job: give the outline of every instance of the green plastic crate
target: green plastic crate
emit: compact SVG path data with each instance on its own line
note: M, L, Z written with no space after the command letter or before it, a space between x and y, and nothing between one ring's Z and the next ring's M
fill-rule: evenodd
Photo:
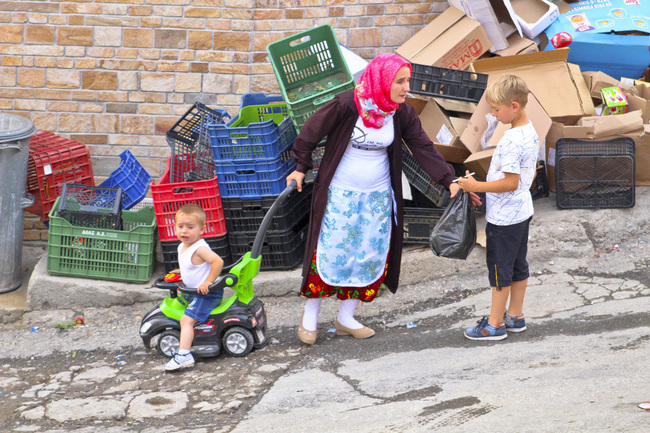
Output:
M117 230L74 226L59 215L59 196L49 214L49 228L47 269L50 274L56 275L118 281L144 283L150 279L155 266L155 252L157 236L155 213L152 206L146 206L136 211L123 211L121 215L122 221L122 230Z
M287 104L298 133L311 114L338 94L353 89L355 85L354 80L345 61L334 31L330 25L326 24L293 35L267 45L267 50L284 100Z

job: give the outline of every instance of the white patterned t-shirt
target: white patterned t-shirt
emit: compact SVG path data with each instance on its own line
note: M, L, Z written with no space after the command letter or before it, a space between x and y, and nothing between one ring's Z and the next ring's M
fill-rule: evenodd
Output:
M539 150L539 138L531 122L523 126L508 129L500 140L494 151L486 180L490 182L503 179L506 173L512 173L519 174L519 184L515 191L496 193L486 193L486 220L490 223L501 226L516 224L526 220L532 216L534 211L530 189L536 172L537 158Z

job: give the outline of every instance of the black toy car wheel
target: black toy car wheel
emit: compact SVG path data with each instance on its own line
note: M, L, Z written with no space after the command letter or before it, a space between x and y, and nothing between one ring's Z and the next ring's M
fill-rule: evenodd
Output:
M157 343L157 348L160 353L165 356L170 357L172 356L173 352L178 352L180 343L180 331L173 329L169 329L161 333L160 337Z
M244 328L240 327L232 327L226 331L222 339L223 345L223 349L230 355L236 357L244 357L253 350L254 338L251 332Z

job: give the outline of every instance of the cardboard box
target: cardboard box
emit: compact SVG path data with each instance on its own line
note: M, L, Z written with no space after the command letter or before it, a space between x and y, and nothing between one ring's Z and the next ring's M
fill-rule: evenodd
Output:
M544 31L550 41L555 34L566 33L571 40L568 61L577 64L584 70L601 71L617 79L624 77L639 78L650 63L650 17L647 0L615 0L601 1L584 0L570 5L572 9L562 14ZM550 43L545 50L553 50L554 46Z
M641 112L643 123L646 124L650 123L650 83L622 78L621 81L624 85L630 85L631 87L623 89L628 101L628 111L640 110Z
M627 111L628 104L627 99L620 88L616 86L601 89L602 100L604 105L603 115L609 115L622 114Z
M495 51L494 54L503 57L522 54L534 53L539 51L538 45L533 41L529 39L522 37L518 33L514 33L506 39L509 45L506 49Z
M462 163L470 154L469 150L463 145L459 136L462 131L457 131L454 125L443 111L433 99L425 99L407 98L406 101L414 107L420 118L423 128L429 137L433 142L436 148L447 162L451 162ZM460 126L459 120L455 120L456 126Z
M546 0L510 0L517 20L524 34L530 38L535 38L554 22L559 16L558 6Z
M569 49L563 49L505 57L494 57L475 61L472 65L473 71L489 74L488 84L505 74L515 74L524 79L531 91L540 102L546 111L553 120L561 122L574 123L581 117L595 115L595 108L589 91L578 66L566 62Z
M635 180L638 185L650 185L650 125L643 125L640 111L632 111L627 113L615 116L594 116L582 118L574 125L569 125L553 122L546 137L546 160L549 189L555 192L555 152L557 140L561 138L572 138L582 140L597 140L604 141L623 136L632 138L635 143L635 163L636 167Z
M396 50L396 53L413 63L459 70L464 70L475 60L488 50L491 44L488 37L480 23L470 18L454 7L450 7Z
M511 126L499 123L488 143L489 149L483 150L481 146L481 139L488 127L488 122L485 115L491 112L491 108L486 100L484 95L479 102L476 110L470 119L460 138L465 147L472 153L463 163L467 169L476 173L477 177L485 179L487 174L494 149L505 132ZM540 148L553 121L542 106L539 100L530 92L526 108L526 112L536 131L540 139Z

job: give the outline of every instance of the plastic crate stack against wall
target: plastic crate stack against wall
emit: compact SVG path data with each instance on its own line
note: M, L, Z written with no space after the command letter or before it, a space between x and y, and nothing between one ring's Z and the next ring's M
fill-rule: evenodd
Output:
M225 266L232 264L228 241L223 207L218 184L217 178L185 182L170 182L171 158L169 158L165 173L157 182L150 185L153 201L153 205L162 249L165 268L167 272L178 268L177 248L180 243L175 234L175 214L184 204L197 204L206 212L206 229L202 237L223 260Z
M198 101L178 120L166 134L167 141L171 149L171 157L168 161L166 171L158 182L150 184L154 208L163 255L164 264L167 271L178 268L177 247L180 243L175 234L175 215L177 210L185 204L198 204L206 213L206 230L202 236L210 246L224 261L225 266L232 264L229 248L218 180L216 174L207 127L209 122L222 124L229 116L226 111L209 108Z
M209 125L209 129L217 174L220 184L230 247L233 258L237 258L249 251L264 217L278 196L286 188L286 177L297 167L290 153L297 134L286 104L259 94L243 97L239 114L226 125ZM269 227L262 250L261 270L283 270L295 268L301 261L304 251L308 218L311 202L311 187L307 186L301 193L294 191L280 206ZM248 101L257 105L244 105Z
M556 203L558 208L563 209L586 208L626 208L635 206L635 149L634 141L628 137L622 137L611 140L599 141L568 139L559 139L556 144L555 170L556 182Z
M90 156L87 146L83 143L64 138L47 131L43 131L31 136L28 164L27 192L34 194L34 204L25 209L39 216L42 221L47 221L51 210L57 198L61 195L63 187L66 183L82 184L88 186L94 186L94 179Z
M58 210L64 195L57 198L49 214L49 228L47 269L50 274L56 275L140 283L146 283L151 277L155 266L156 224L153 207L148 206L136 211L122 211L119 218L119 228L93 228L76 225L65 219ZM95 204L99 205L104 199L97 197ZM106 218L107 222L112 218Z

